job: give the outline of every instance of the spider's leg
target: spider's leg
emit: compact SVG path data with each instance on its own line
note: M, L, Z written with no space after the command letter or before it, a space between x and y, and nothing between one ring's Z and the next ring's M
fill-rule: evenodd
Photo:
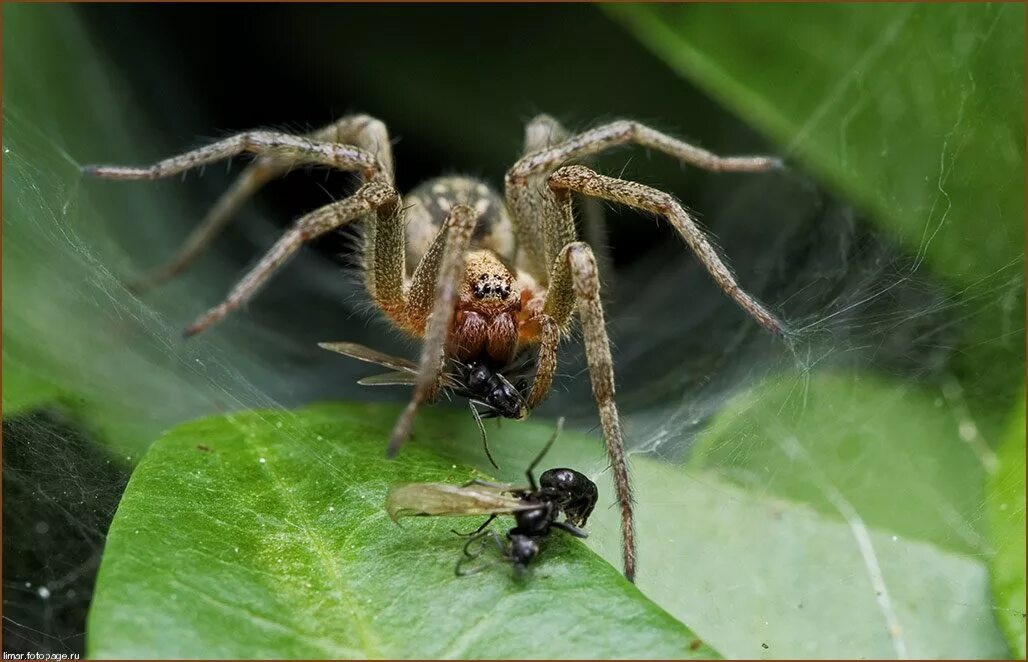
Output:
M600 175L583 166L566 166L553 173L549 178L549 187L555 192L568 214L570 202L569 192L576 192L610 201L616 202L663 216L676 230L722 290L756 321L775 334L783 336L786 332L785 325L755 299L741 288L731 271L694 220L679 202L670 194L638 183Z
M531 389L527 398L527 406L530 411L540 404L548 396L557 365L557 348L560 338L559 326L552 316L542 313L535 317L533 321L537 322L540 330L538 355L536 360L537 366Z
M606 220L602 203L595 198L583 197L579 200L581 227L585 241L591 246L597 258L601 273L608 273L612 265L612 261L607 240ZM555 118L546 114L540 114L533 118L525 127L524 155L550 148L566 141L572 134ZM580 162L591 166L592 159L584 159Z
M84 174L108 179L129 180L155 180L175 175L222 160L245 154L251 154L270 157L291 167L307 165L320 165L347 171L361 172L367 181L380 181L384 179L383 168L375 154L355 146L317 140L285 133L266 131L248 131L188 152L162 160L149 166L139 167L104 165L87 165L82 168Z
M542 278L560 250L568 243L575 240L573 223L552 223L559 212L554 199L545 192L545 178L559 167L620 145L633 144L657 150L691 165L714 171L755 172L773 170L782 166L778 159L764 156L742 156L722 157L674 138L634 121L620 120L574 135L559 143L525 155L506 173L506 194L508 207L513 217L517 239L534 274Z
M441 283L441 267L447 257L446 252L449 242L453 241L452 235L455 227L462 217L454 214L452 209L415 268L404 301L400 326L415 335L426 335L428 322L436 303L437 292ZM466 245L459 258L461 263L454 276L457 280L463 272L463 254L466 250ZM456 279L452 286L456 288Z
M718 172L759 172L777 169L782 165L779 159L766 156L720 156L651 128L639 122L628 120L619 120L574 135L553 146L525 155L508 171L508 177L514 179L552 170L565 162L596 154L620 145L633 144L657 150L691 165Z
M621 515L624 573L629 580L634 580L637 553L636 549L632 493L624 447L623 435L615 399L613 364L600 296L600 282L595 258L589 246L583 242L571 242L558 255L553 268L545 308L563 328L569 324L572 309L577 303L594 399L598 408L603 435Z
M288 159L260 156L239 175L228 190L223 193L201 222L190 234L183 244L167 262L155 269L135 286L139 290L164 284L187 269L211 244L247 201L268 182L286 174L293 165ZM365 115L347 116L321 129L304 135L312 140L354 145L376 156L382 168L382 180L389 184L393 183L393 156L386 127L381 121Z
M434 397L444 366L444 352L455 310L459 281L464 273L465 257L477 219L476 212L468 206L459 204L452 207L440 233L445 233L443 250L437 268L432 309L424 326L425 331L419 364L419 372L411 400L394 425L387 452L388 456L393 457L409 435L414 416L421 403Z
M218 200L171 258L131 284L133 290L140 292L165 284L186 270L211 244L247 200L276 175L271 164L275 161L269 157L259 157L256 161L247 167Z
M336 229L356 219L372 213L380 208L395 205L398 198L391 186L378 183L370 183L361 187L354 195L316 210L298 219L292 228L277 241L252 270L243 277L231 291L224 301L211 309L185 330L185 336L192 336L219 321L227 314L244 303L305 243L332 230Z

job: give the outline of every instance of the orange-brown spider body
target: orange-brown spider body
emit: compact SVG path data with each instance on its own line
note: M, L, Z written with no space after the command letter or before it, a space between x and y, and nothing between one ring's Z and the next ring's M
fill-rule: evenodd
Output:
M447 355L463 362L484 361L497 366L505 366L513 360L518 346L519 328L519 316L522 306L521 293L514 275L495 254L486 249L469 252L466 259L465 274L460 286L453 323L447 345Z
M522 348L538 341L539 331L530 314L541 309L538 287L532 279L514 266L514 229L502 199L489 185L472 178L455 176L432 179L415 188L405 199L408 210L406 259L409 273L413 273L431 246L454 206L460 204L475 210L478 216L465 259L465 270L459 285L453 319L445 350L447 356L465 363L483 362L499 369L509 364ZM424 331L416 323L407 326L407 330L420 337Z

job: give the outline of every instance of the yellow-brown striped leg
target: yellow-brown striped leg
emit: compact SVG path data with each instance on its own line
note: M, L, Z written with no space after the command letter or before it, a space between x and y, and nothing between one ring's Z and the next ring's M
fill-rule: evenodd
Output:
M565 246L558 255L554 264L545 309L551 313L556 324L566 329L570 322L571 310L576 306L580 317L593 395L597 406L606 449L612 473L616 496L620 507L624 573L629 580L634 581L637 560L632 491L621 425L615 398L613 364L600 296L600 282L596 260L589 246L583 242L574 242Z
M361 187L354 195L316 210L298 219L292 228L278 240L253 269L237 283L223 302L212 308L183 332L187 337L197 334L217 322L249 299L304 243L362 217L375 213L378 209L395 206L398 196L391 186L379 183L370 183Z
M452 322L457 301L459 283L465 269L465 257L477 219L476 212L466 205L453 205L442 231L446 233L445 244L438 267L433 306L426 325L419 363L419 372L411 400L394 425L387 452L388 457L393 457L408 437L417 409L422 403L435 397L439 380L444 368L444 350Z
M268 182L286 174L294 165L289 161L262 155L246 167L228 190L223 193L200 223L171 258L134 284L135 290L140 291L164 284L186 270L212 243L247 201ZM366 115L347 116L305 136L316 141L354 145L374 155L381 165L380 180L391 185L394 180L393 156L386 127L381 121Z
M560 338L559 326L549 314L543 313L533 319L540 327L539 346L536 371L530 392L527 399L527 407L530 411L543 402L549 393L556 370L557 362L557 348Z
M580 199L580 219L583 238L592 248L598 262L601 273L605 273L613 266L607 239L606 221L603 206L599 200L585 196ZM556 118L545 114L540 114L531 120L526 127L525 133L524 154L526 155L548 149L567 141L571 134ZM582 160L583 165L591 166L593 159L587 158Z
M157 180L185 172L192 169L244 154L270 157L293 167L307 165L320 165L347 171L360 172L368 182L379 179L383 168L375 155L363 149L351 145L320 141L284 133L265 131L251 131L242 133L194 150L162 160L149 166L140 167L105 165L88 165L81 167L84 174L107 179L124 180Z
M741 288L734 276L692 217L674 197L667 193L639 183L600 175L583 166L568 166L559 169L549 177L549 187L556 193L564 208L568 208L568 192L576 192L658 214L666 219L680 235L719 287L747 313L768 330L778 335L786 334L785 325L755 299Z
M508 171L506 177L506 196L519 244L526 253L525 259L534 276L543 280L557 253L568 243L575 240L573 221L561 218L555 199L546 192L546 177L560 166L604 151L617 146L632 144L657 150L691 165L714 171L756 172L773 170L781 167L781 162L776 158L764 156L739 156L723 157L679 140L634 121L620 120L575 135L560 143L523 156Z
M271 158L262 156L245 169L226 192L220 197L199 224L189 235L175 254L164 263L133 283L131 288L137 292L143 292L166 283L188 269L203 252L208 248L246 201L250 198L265 184L278 175Z

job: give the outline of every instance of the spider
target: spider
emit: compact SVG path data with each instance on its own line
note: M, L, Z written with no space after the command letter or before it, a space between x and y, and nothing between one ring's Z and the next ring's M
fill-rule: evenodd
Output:
M225 159L247 154L255 157L170 261L152 275L153 284L165 281L184 270L211 242L236 211L264 184L298 166L325 166L358 174L362 184L353 194L301 216L219 303L184 330L187 337L205 330L247 301L304 243L358 220L363 227L362 261L365 287L374 302L395 326L422 341L413 395L394 426L387 451L393 456L408 436L418 406L435 398L447 360L488 365L492 371L502 371L528 349L536 351L534 379L525 399L529 411L544 401L555 374L558 343L569 334L577 308L591 381L620 510L624 575L634 580L637 556L632 493L621 423L616 403L613 365L601 301L597 260L588 244L577 239L571 194L618 203L663 217L671 224L713 278L716 284L759 324L779 335L784 326L762 305L742 289L692 216L672 195L640 183L602 175L577 162L617 146L633 145L660 151L688 164L714 171L764 172L780 168L780 160L763 156L721 157L634 121L618 120L572 135L552 116L538 116L526 126L524 153L506 173L503 198L486 183L466 176L431 179L412 190L403 201L394 186L394 159L385 123L366 115L352 115L303 136L261 130L245 132L144 167L84 166L84 173L107 179L154 181Z

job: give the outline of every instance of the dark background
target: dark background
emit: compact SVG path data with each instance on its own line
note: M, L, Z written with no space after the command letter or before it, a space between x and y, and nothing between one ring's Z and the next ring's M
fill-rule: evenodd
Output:
M235 131L263 126L299 130L322 126L345 114L363 111L386 121L396 145L398 184L403 191L430 177L452 172L474 174L500 185L504 171L520 153L524 124L538 112L553 114L573 130L620 117L640 118L714 150L726 152L765 151L770 147L743 124L675 74L596 8L582 5L325 6L264 4L251 6L81 6L100 47L130 81L148 121L166 129L168 149L177 150ZM688 173L660 158L622 152L606 160L608 170L670 186L697 208L736 182L718 183L710 173ZM297 176L268 186L264 199L283 224L340 192L334 176ZM664 225L637 221L612 224L611 247L619 266L630 262L662 239L674 236ZM136 160L158 155L138 154Z

